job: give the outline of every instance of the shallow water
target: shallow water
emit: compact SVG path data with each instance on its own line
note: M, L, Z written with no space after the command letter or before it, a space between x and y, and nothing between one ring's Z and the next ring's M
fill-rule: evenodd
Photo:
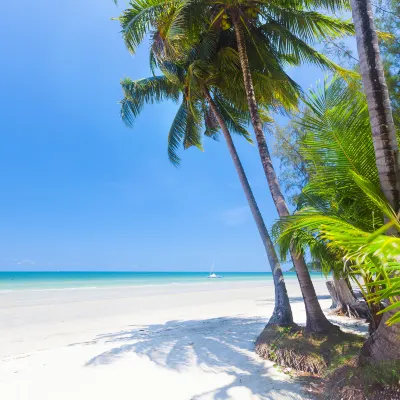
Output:
M211 284L221 279L207 279L208 272L0 272L0 291L31 290L51 290L89 288L93 288L121 286L144 286L174 284L200 283L206 282ZM259 281L272 280L272 274L267 272L266 273L252 272L224 272L219 274L223 276L223 281ZM285 279L295 279L297 275L293 272L285 272ZM321 274L313 274L317 277L321 277Z

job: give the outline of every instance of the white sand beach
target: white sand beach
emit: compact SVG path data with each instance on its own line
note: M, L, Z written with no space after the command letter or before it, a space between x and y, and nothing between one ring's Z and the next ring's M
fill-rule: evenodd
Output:
M291 378L275 369L272 363L261 360L253 351L254 342L273 310L273 282L226 282L222 281L210 283L117 288L0 292L0 399L9 400L108 400L112 399L127 400L168 399L175 400L238 399L305 399L309 398ZM291 280L287 283L296 323L305 324L305 311L297 281ZM323 279L316 279L315 286L323 308L327 309L331 302ZM351 324L350 319L339 319L340 324Z

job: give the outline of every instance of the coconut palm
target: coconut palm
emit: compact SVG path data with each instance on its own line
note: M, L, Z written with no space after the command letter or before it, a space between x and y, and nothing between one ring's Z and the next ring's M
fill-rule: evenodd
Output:
M150 30L156 28L166 15L172 16L167 24L163 24L162 39L170 44L169 48L173 51L185 46L192 41L197 41L200 33L216 27L228 32L232 27L237 41L232 46L232 51L238 52L251 121L254 128L262 164L268 181L271 193L279 215L283 217L290 214L277 179L263 131L258 99L267 93L255 91L250 65L250 60L257 60L262 66L261 75L268 77L282 74L284 65L298 65L304 62L309 62L344 73L343 69L333 63L309 45L318 37L334 37L353 32L352 25L335 18L330 18L313 11L306 10L311 6L325 6L335 9L346 5L348 1L326 0L277 0L273 1L243 0L184 0L178 1L143 0L133 2L120 18L126 45L133 52ZM332 330L333 326L326 318L321 309L306 265L302 256L292 252L292 259L296 269L307 311L307 330L315 332L326 332Z
M209 58L207 63L197 57L215 53L209 47L199 46L196 50L191 51L185 63L180 65L169 62L158 62L156 53L154 59L164 75L133 81L127 79L122 82L124 97L122 101L122 117L126 124L131 126L145 104L169 100L177 101L181 97L181 103L170 129L168 137L168 153L171 163L179 164L179 157L177 153L182 144L186 148L192 146L202 147L202 132L215 139L220 129L223 134L230 154L266 251L273 274L275 289L275 306L273 314L269 321L268 325L293 326L293 318L284 280L278 258L248 181L231 136L230 132L238 133L251 142L250 136L245 127L249 119L247 110L241 111L236 108L225 98L221 89L235 81L234 77L226 82L227 73L226 69L221 73L216 65L226 68L228 63L221 63L221 57L226 62L226 55L222 49L215 57L216 62L213 66Z
M291 13L286 9L271 6L265 2L226 2L220 11L231 17L236 37L238 50L251 119L255 133L261 160L274 202L280 217L287 217L290 213L276 175L262 127L262 123L258 112L257 102L249 64L246 41L246 33L254 29L259 35L253 33L253 36L264 36L266 43L271 44L271 33L275 33L276 28L281 29L284 33L281 37L284 46L293 46L293 50L302 47L304 42L302 36L304 37L311 32L302 32L295 23L292 27L289 22L295 22L296 12L301 13L301 7ZM308 269L302 255L291 249L291 255L299 280L307 311L307 330L315 332L326 332L332 330L333 326L326 318L318 302ZM258 14L259 12L262 20L266 19L267 23L262 23L260 28ZM287 27L281 22L286 21ZM290 21L289 16L294 18Z
M386 83L384 72L384 67L381 58L379 49L378 36L375 29L371 4L371 0L351 0L353 18L357 40L357 46L360 63L360 67L364 88L366 93L368 106L372 129L372 134L376 157L376 161L379 173L380 187L391 205L396 210L400 210L400 161L398 144L396 138L396 131L393 119L388 89Z

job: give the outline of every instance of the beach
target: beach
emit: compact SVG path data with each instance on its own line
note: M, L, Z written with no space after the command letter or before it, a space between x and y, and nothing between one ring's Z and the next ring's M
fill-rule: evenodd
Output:
M169 399L173 400L206 399L303 399L309 398L300 385L274 367L272 362L263 361L253 351L255 341L273 311L274 301L273 285L271 280L227 282L222 279L217 282L69 289L4 291L0 293L0 398L9 400L92 399ZM287 285L295 321L300 324L305 324L305 310L297 280L289 279ZM331 303L323 278L313 278L314 284L323 309L327 310ZM351 320L336 318L342 325L351 324Z

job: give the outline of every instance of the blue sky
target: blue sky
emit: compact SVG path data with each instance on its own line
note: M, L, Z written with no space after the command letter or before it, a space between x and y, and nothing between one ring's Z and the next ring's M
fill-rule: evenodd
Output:
M127 76L136 79L149 75L146 46L141 47L135 57L128 54L120 37L118 23L109 19L120 13L111 0L70 0L65 2L21 0L17 2L3 2L0 8L3 19L0 28L0 50L2 61L0 65L1 106L0 111L0 179L2 188L0 199L0 270L208 270L214 258L217 271L270 271L267 259L224 142L204 141L205 152L190 149L182 153L181 168L174 168L168 161L166 152L168 128L176 109L171 103L146 107L132 131L120 121L118 102L121 98L120 79ZM277 217L259 161L257 149L241 140L236 140L239 152L266 222L270 226ZM325 75L314 68L303 68L292 72L292 76L307 89Z

